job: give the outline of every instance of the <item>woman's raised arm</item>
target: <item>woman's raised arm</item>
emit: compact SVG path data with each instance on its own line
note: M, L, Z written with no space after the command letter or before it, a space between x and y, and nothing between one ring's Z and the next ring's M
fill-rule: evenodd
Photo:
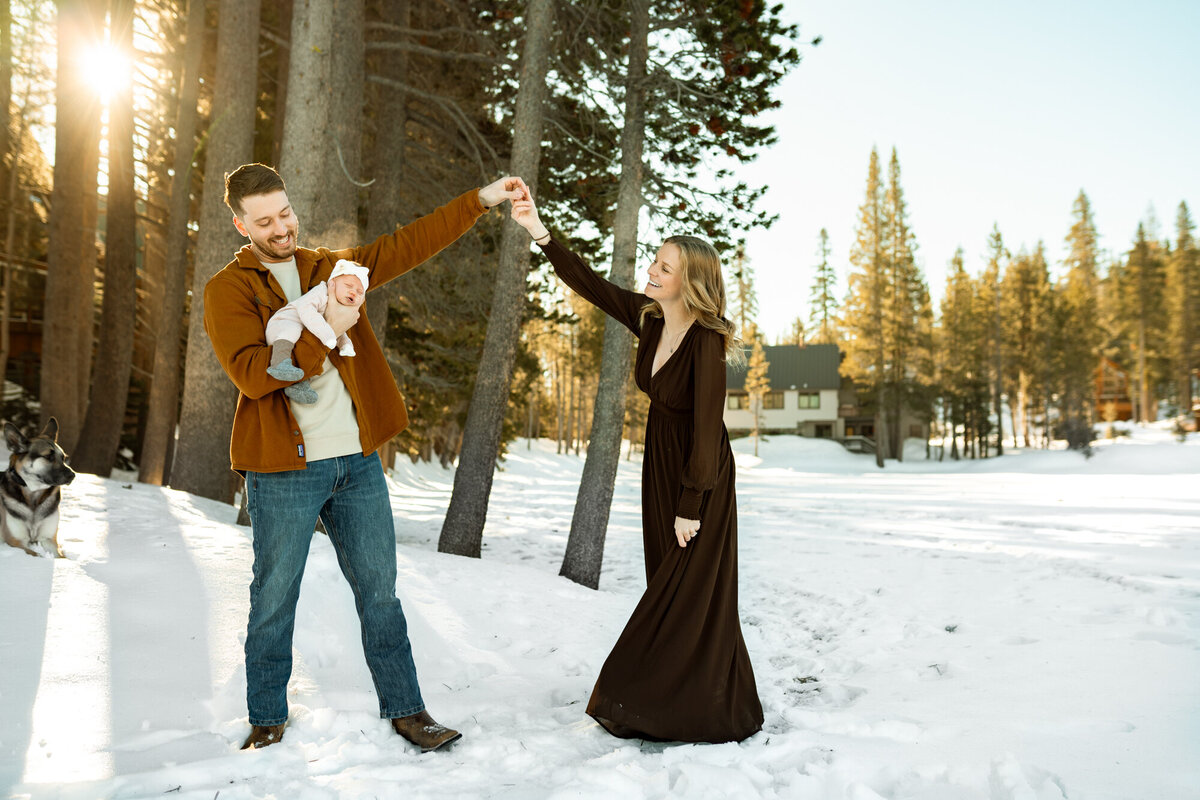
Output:
M585 263L579 256L552 237L540 219L531 197L513 202L511 216L519 224L526 229L550 260L555 272L570 288L632 331L636 335L640 335L638 320L641 308L648 301L645 295L625 289L600 276Z

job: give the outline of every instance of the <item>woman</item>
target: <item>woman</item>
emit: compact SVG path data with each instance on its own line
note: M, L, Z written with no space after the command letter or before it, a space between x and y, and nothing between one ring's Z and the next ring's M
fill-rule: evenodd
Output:
M671 236L658 251L643 294L626 290L599 277L574 254L552 237L539 218L531 196L513 203L511 216L533 236L559 275L571 288L639 336L635 367L636 385L651 397L643 461L642 506L647 589L600 672L586 712L618 737L701 742L739 741L762 729L763 715L737 612L737 524L734 462L723 420L727 358L745 361L730 322L724 318L725 294L718 253L707 241L689 236Z

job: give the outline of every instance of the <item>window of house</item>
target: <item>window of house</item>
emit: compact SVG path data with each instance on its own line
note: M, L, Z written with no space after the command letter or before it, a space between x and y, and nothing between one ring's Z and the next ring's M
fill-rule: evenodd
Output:
M748 395L744 394L729 394L727 398L727 408L731 410L743 410L748 409L749 405L748 400Z
M784 393L780 391L769 391L764 395L763 402L763 408L768 410L773 409L784 409Z
M811 392L801 392L798 396L798 408L803 409L820 409L820 397L819 393Z
M815 426L815 434L816 438L833 438L833 429L832 425L826 424L819 424Z

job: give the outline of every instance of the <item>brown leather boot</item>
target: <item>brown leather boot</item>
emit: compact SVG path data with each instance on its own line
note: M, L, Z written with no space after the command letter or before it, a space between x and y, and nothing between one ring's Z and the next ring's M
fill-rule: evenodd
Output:
M253 725L251 732L242 746L241 750L252 749L258 749L269 746L278 742L282 739L285 724L266 726Z
M461 738L461 733L438 724L425 710L416 714L405 717L392 719L391 723L395 731L410 742L420 747L423 753L432 752Z

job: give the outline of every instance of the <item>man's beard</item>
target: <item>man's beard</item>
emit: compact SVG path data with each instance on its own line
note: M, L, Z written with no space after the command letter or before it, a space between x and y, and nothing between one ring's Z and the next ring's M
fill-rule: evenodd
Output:
M254 237L250 237L252 244L263 254L272 259L285 260L294 257L298 242L298 224L288 229L288 238L285 243L282 239L276 244L276 236L269 239L258 239Z

